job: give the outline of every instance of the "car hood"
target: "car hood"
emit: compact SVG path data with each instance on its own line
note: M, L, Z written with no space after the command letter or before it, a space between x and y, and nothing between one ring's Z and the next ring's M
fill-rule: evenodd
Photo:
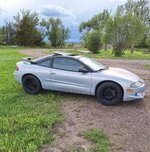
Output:
M108 70L104 70L103 73L108 76L110 77L123 79L128 80L134 82L139 81L143 81L140 77L133 73L127 70L120 68L109 67L109 69Z

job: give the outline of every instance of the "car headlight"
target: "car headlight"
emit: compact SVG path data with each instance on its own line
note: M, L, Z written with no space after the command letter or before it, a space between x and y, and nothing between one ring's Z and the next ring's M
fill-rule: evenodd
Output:
M142 86L143 84L144 83L140 81L136 81L138 82L135 82L130 85L132 88L136 88Z

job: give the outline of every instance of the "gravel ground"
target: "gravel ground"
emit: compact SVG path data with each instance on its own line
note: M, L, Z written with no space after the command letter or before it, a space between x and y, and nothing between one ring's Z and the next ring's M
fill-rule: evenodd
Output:
M124 68L133 72L137 74L146 81L146 95L144 99L140 101L124 102L119 105L110 107L103 105L97 102L96 98L91 96L79 95L70 94L64 103L62 107L62 111L66 114L66 120L63 126L55 126L53 132L57 134L57 139L53 146L46 145L45 148L40 149L40 151L45 152L47 151L52 152L71 152L72 147L76 147L81 150L84 149L88 149L93 144L79 136L79 133L84 130L95 128L99 129L103 129L108 135L112 144L112 152L150 152L150 69L146 69L145 66L146 64L150 64L150 60L132 60L122 59L124 60L116 59L99 59L100 62L109 66L119 67ZM40 56L45 55L39 50L22 50L21 53L32 56Z

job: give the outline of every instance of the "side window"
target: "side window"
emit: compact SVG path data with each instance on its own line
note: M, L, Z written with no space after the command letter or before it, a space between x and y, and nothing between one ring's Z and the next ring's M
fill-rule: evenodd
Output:
M45 60L47 61L44 61L40 63L39 64L39 65L47 67L50 67L50 60Z
M72 59L62 58L55 58L53 62L53 68L58 69L70 71L78 72L80 70L78 69L82 69L85 67L83 65L76 61Z

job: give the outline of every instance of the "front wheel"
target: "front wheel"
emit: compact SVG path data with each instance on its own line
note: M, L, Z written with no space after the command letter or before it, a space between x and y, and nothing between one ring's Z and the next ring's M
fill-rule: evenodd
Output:
M41 85L40 81L38 80L39 79L32 75L28 75L24 77L22 82L24 90L28 93L31 94L36 94L40 92L42 88Z
M117 84L113 82L104 82L106 83L102 83L98 88L96 94L99 101L100 102L105 105L115 105L122 101L123 96L123 92L121 87Z

